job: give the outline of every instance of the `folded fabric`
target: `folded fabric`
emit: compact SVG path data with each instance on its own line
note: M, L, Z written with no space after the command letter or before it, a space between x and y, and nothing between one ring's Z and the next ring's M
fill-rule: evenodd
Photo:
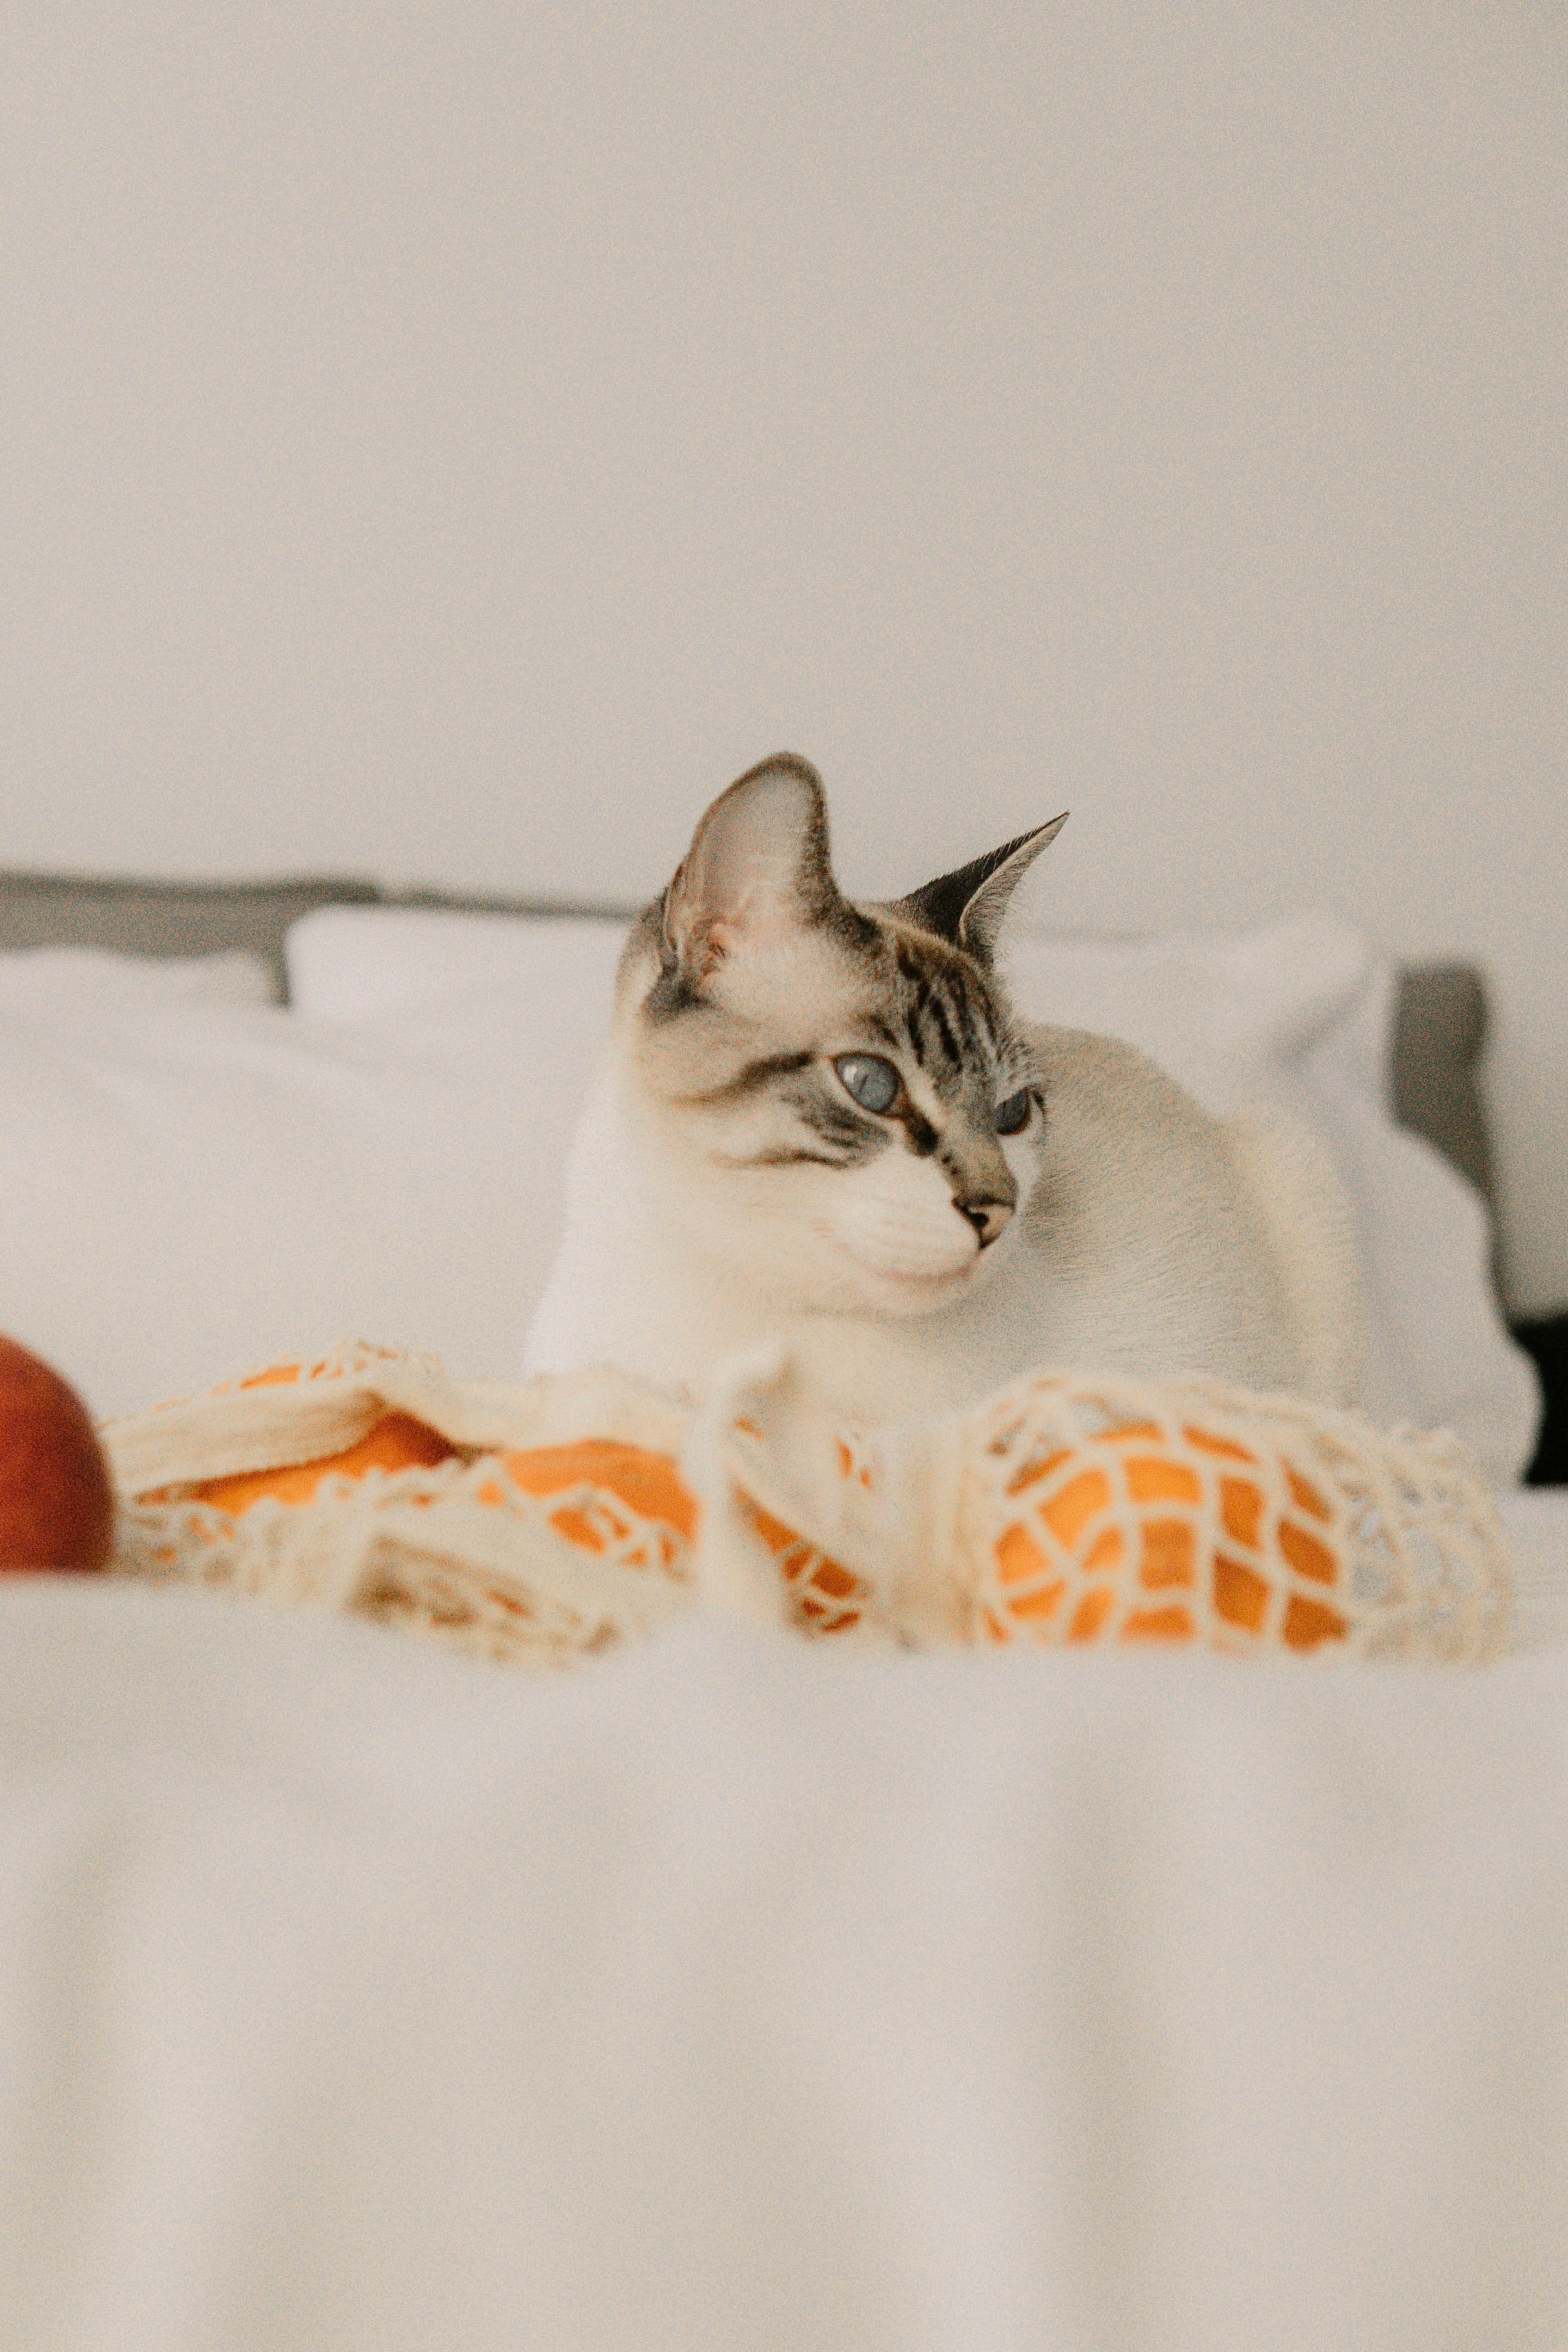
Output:
M489 1655L542 1665L595 1654L708 1605L803 1632L909 1644L1202 1643L1217 1649L1477 1660L1494 1654L1506 1631L1507 1549L1486 1485L1452 1438L1379 1433L1359 1417L1218 1387L1041 1372L960 1415L861 1433L835 1425L782 1353L738 1361L703 1412L613 1369L519 1384L450 1382L434 1360L355 1343L318 1360L282 1361L211 1392L108 1424L102 1433L122 1501L116 1564L122 1573L220 1584L279 1603L317 1603L389 1620Z

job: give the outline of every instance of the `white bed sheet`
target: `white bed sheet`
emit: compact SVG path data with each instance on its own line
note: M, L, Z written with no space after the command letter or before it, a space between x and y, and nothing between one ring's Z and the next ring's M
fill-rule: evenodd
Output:
M1123 1655L848 1656L711 1622L583 1673L531 1682L349 1621L268 1612L217 1594L32 1579L0 1591L0 2346L26 2352L1343 2352L1568 2347L1568 1495L1512 1499L1528 1654L1479 1674Z

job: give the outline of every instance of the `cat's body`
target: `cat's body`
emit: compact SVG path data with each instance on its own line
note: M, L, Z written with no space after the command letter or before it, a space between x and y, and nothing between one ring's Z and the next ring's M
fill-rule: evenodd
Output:
M784 759L752 772L710 809L677 880L635 929L621 966L609 1054L571 1159L566 1233L530 1337L525 1370L555 1372L605 1360L698 1395L724 1358L769 1338L785 1341L825 1399L847 1419L868 1422L953 1408L1032 1366L1118 1367L1319 1394L1342 1388L1261 1212L1256 1180L1258 1143L1214 1120L1139 1052L1107 1038L1017 1023L991 966L991 948L1011 886L1044 840L1038 835L893 907L850 907L831 884L820 785L804 763Z

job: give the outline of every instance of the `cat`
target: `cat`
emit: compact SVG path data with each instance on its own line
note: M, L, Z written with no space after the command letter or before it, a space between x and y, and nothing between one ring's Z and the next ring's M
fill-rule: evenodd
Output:
M1265 1123L1216 1122L1140 1051L1103 1036L1020 1022L994 964L998 936L1014 887L1066 821L1057 819L892 903L851 903L833 879L824 785L810 763L786 752L752 767L707 809L675 878L634 924L618 969L609 1049L571 1154L564 1236L524 1353L528 1374L610 1362L698 1398L726 1356L766 1339L783 1339L831 1409L859 1424L959 1408L1029 1368L1124 1369L1152 1378L1194 1376L1345 1402L1355 1305L1341 1205L1323 1170L1269 1187L1285 1160Z

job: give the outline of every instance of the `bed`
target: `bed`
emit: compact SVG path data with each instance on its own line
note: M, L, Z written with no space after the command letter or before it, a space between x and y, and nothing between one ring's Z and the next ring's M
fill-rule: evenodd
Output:
M1568 1492L1518 1483L1539 1448L1541 1393L1491 1290L1479 982L1461 967L1401 971L1321 919L1235 940L1023 942L1015 983L1045 1011L1133 1034L1217 1106L1263 1092L1308 1112L1339 1154L1362 1221L1380 1411L1458 1427L1495 1480L1517 1585L1510 1654L1479 1671L1182 1655L878 1655L703 1620L570 1674L525 1678L347 1618L121 1580L17 1576L0 1593L0 2345L31 2352L490 2352L490 2347L831 2347L876 2352L1568 2346ZM0 887L0 1321L113 1416L354 1329L433 1349L466 1376L506 1377L552 1241L560 1157L600 1023L618 930L610 912L399 902L330 880L224 892L11 877Z

